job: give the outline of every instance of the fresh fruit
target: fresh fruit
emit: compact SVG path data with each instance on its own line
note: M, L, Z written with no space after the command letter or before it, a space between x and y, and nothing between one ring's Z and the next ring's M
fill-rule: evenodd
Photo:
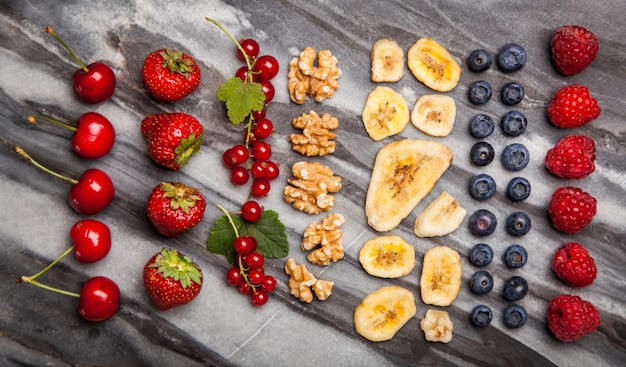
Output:
M371 275L383 278L398 278L409 274L416 266L415 251L412 245L408 243L400 236L378 236L367 241L362 247L359 253L359 261L366 272Z
M241 215L244 220L248 222L252 223L256 222L261 219L263 209L261 205L257 202L253 200L248 200L242 204L242 210Z
M556 92L547 108L548 119L556 126L563 128L573 128L582 126L596 119L601 113L601 109L596 99L591 96L590 92L585 86L578 84L573 84L561 88Z
M233 247L236 253L240 255L246 255L255 250L257 246L257 242L254 236L237 236L233 242Z
M493 277L490 272L484 270L480 270L475 272L470 279L469 286L471 291L478 295L482 295L488 293L492 290L494 284Z
M246 58L244 55L244 51L249 59L255 59L259 55L260 51L260 46L255 39L247 38L248 39L243 39L238 42L243 50L243 53L241 49L237 49L237 57L241 60L245 62Z
M458 63L446 49L434 40L428 37L424 37L419 39L412 45L407 53L407 63L410 70L417 80L421 82L428 87L439 92L447 92L455 88L461 76L462 70Z
M506 248L503 257L505 265L509 268L520 268L524 266L527 262L528 256L526 249L522 246L517 244L513 244Z
M476 305L472 310L470 314L470 320L474 326L481 328L489 325L493 318L493 313L491 309L486 305Z
M501 157L502 162L505 168L511 171L519 171L525 168L528 164L530 160L530 155L528 150L523 144L519 143L513 143L506 146L503 150Z
M558 230L567 233L577 233L584 229L593 219L597 211L597 201L593 196L579 188L566 186L557 188L553 194L549 206L549 215L553 226Z
M481 141L474 144L470 150L470 158L473 164L480 166L485 166L491 163L495 156L495 152L493 146L487 142Z
M164 236L171 237L189 230L195 226L202 220L206 207L206 202L199 189L188 187L179 182L162 182L154 187L146 205L146 209L148 217L156 230Z
M396 227L419 203L432 189L451 164L453 156L452 151L444 144L431 141L405 139L390 143L380 149L377 155L366 197L365 209L369 226L378 231L388 231Z
M470 70L474 72L482 72L486 70L491 66L492 62L492 58L491 54L487 51L483 49L478 49L471 52L467 60L467 64Z
M521 211L517 211L512 213L507 217L506 222L506 229L507 233L513 236L522 236L526 234L530 231L531 227L531 220L527 213Z
M430 237L443 236L454 232L462 223L466 215L466 209L462 208L456 199L443 190L417 217L414 224L414 233L419 237Z
M403 96L389 87L383 86L378 86L369 94L361 116L366 131L373 140L378 141L390 136L395 135L403 131L410 121L410 110L407 102Z
M471 263L475 266L480 267L486 266L486 265L490 264L493 258L493 252L492 248L488 245L484 243L479 243L472 247L469 255L469 259Z
M147 89L156 100L164 102L170 102L179 100L188 95L196 89L200 83L201 79L201 70L193 57L179 50L175 50L168 48L152 51L144 60L142 68L142 78Z
M100 114L95 112L87 112L79 117L76 127L67 124L54 119L43 116L28 116L28 122L35 126L37 120L43 120L73 131L74 134L71 140L73 150L80 156L84 158L93 159L101 158L110 152L113 146L115 138L115 130L113 126L107 118Z
M404 71L404 51L395 40L384 38L379 40L372 46L371 55L371 80L374 82L394 82L398 81L403 77Z
M515 105L519 103L523 100L525 93L525 89L520 83L516 82L509 82L502 88L501 93L501 100L505 105L510 106Z
M416 314L416 307L414 297L412 292L398 286L385 286L367 295L355 309L354 314L354 323L356 332L368 340L376 342L389 340L393 338L398 331Z
M490 211L486 209L479 209L470 216L469 223L470 230L474 235L479 236L487 236L491 234L495 231L497 224L497 220L495 215Z
M469 190L470 194L474 199L482 201L486 200L490 198L495 194L496 190L496 183L494 179L490 175L483 173L477 175L470 181Z
M192 155L200 151L203 134L203 128L199 121L194 117L188 114L180 112L172 113L159 113L148 116L141 121L141 130L148 143L148 151L150 156L155 163L172 170L178 170L186 164Z
M599 49L599 41L591 31L584 27L576 25L564 25L557 30L553 35L550 43L552 58L557 69L564 75L569 76L577 74L586 69L596 57Z
M505 135L511 137L516 137L522 135L526 131L527 125L527 120L524 114L518 111L514 110L508 112L503 116L501 120L502 130Z
M493 133L495 128L495 124L492 118L485 114L478 114L471 119L469 127L470 133L473 137L478 138L485 138L489 136Z
M504 281L503 292L503 297L508 301L516 301L520 300L526 296L528 292L528 283L523 277L519 276L513 276Z
M515 202L522 201L528 198L530 194L531 190L531 186L529 181L525 178L521 177L513 177L507 185L506 193L508 198Z
M86 320L94 322L99 322L104 321L112 317L117 311L120 300L120 290L116 283L112 280L103 276L97 276L89 279L84 283L81 289L78 310L79 314Z
M75 258L80 262L85 263L90 263L95 262L105 257L109 252L111 248L111 235L109 227L102 222L92 219L84 219L74 224L70 230L70 237L72 241Z
M522 305L516 304L511 304L506 307L503 313L503 321L506 326L510 328L520 328L526 323L528 318L527 313L525 309Z
M438 306L449 306L456 298L459 293L461 287L462 267L460 255L457 251L445 245L441 245L427 250L424 255L422 271L420 279L420 288L422 301L426 304Z
M267 82L271 80L278 74L279 68L279 64L277 60L274 56L268 55L263 55L256 58L252 67L252 72L256 80L261 81L265 81Z
M438 137L443 137L449 135L453 129L456 117L456 107L455 100L450 96L438 94L425 94L418 98L411 112L411 122L417 129L428 135Z
M551 300L548 306L546 314L548 326L557 339L567 342L575 341L594 331L601 323L601 318L600 314L594 305L578 296L566 294L561 294Z
M469 100L472 104L477 105L481 105L487 103L490 99L492 95L492 89L489 83L485 81L481 80L479 81L473 82L470 86L468 90L468 94Z
M586 177L595 171L596 146L594 140L585 135L570 135L563 138L547 151L545 159L546 168L553 174L559 177L569 179L578 179Z
M424 333L426 341L437 342L448 343L452 340L453 334L453 324L447 311L428 309L424 317L420 322L420 327Z
M109 66L102 62L95 62L86 66L67 45L53 30L49 25L45 31L54 37L65 48L80 67L72 76L72 86L75 93L80 99L89 104L95 104L103 102L107 100L113 95L116 85L116 78L114 72Z
M555 253L552 260L552 268L556 275L567 284L577 287L583 287L592 284L596 277L597 273L597 268L594 260L583 245L577 242L569 242L558 248Z
M200 267L195 263L189 257L178 251L173 249L162 249L160 252L151 257L145 265L143 271L143 280L146 291L153 304L158 310L163 311L182 305L187 304L197 297L201 289L203 276Z
M521 45L513 43L508 43L503 46L499 51L496 60L498 66L502 72L507 73L517 71L524 67L526 60L526 51Z

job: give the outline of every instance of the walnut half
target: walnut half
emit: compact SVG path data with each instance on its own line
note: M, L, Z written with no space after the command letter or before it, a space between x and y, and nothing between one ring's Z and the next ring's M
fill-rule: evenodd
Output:
M305 161L295 163L292 167L292 171L293 177L288 179L289 185L284 188L283 197L285 201L292 204L294 208L310 214L317 214L323 211L329 211L333 208L335 201L335 197L329 194L337 192L341 189L341 177L335 176L332 170L326 166L318 162L309 163Z
M301 53L299 57L292 59L289 66L288 77L288 88L291 100L296 103L303 104L308 96L319 102L334 95L335 91L339 86L337 80L342 74L341 70L338 66L337 58L328 50L321 50L316 56L316 49L307 46ZM317 67L315 62L317 57Z
M309 303L313 301L313 292L319 300L326 300L332 293L333 282L324 280L319 280L309 272L304 264L297 265L295 259L291 258L286 261L285 268L286 274L290 276L288 284L292 295L304 302Z
M327 113L320 115L313 110L308 113L304 113L300 116L292 120L292 127L303 130L302 134L293 134L289 135L288 139L292 144L293 150L298 152L303 155L310 156L322 156L333 153L336 147L336 142L333 140L337 135L331 131L339 127L339 120Z
M344 249L342 245L342 232L340 228L345 221L344 217L340 214L334 213L323 218L319 224L316 222L311 223L305 230L301 247L302 250L306 251L314 249L308 256L308 260L312 263L319 265L329 265L331 261L334 262L344 258Z

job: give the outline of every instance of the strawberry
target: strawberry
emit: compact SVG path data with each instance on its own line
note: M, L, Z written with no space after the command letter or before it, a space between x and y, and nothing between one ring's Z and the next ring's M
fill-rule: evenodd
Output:
M578 84L574 84L560 88L555 94L547 109L547 113L550 120L555 126L563 128L572 128L582 126L595 119L600 115L601 110L596 99L591 96L589 90L583 86Z
M552 268L555 273L560 279L569 284L576 287L583 287L589 285L595 280L597 273L597 268L593 259L582 244L575 242L569 242L557 249L552 260Z
M571 187L560 187L554 192L549 205L549 215L553 226L558 230L567 233L578 233L590 223L595 215L597 210L597 200L588 193L579 188Z
M599 42L595 35L589 30L581 26L573 25L564 25L555 32L551 40L551 48L552 58L557 69L563 74L567 76L578 74L588 67L591 62L595 59L599 48Z
M596 149L594 140L584 135L570 135L560 140L555 146L548 150L545 159L545 165L550 172L558 177L570 179L578 179L586 177L595 171L595 153Z
M202 285L202 272L199 266L188 257L180 252L172 249L165 249L151 257L144 267L143 274L144 285L149 296L152 302L157 309L162 311L191 302L200 292Z
M186 231L197 225L203 217L206 207L206 201L198 189L188 187L179 182L162 182L154 188L150 196L146 205L147 214L154 227L164 236L171 237Z
M577 340L596 329L601 324L601 319L599 311L588 301L584 300L578 296L565 294L561 294L550 301L547 311L547 315L548 327L559 340L568 342Z
M177 112L173 113L161 113L148 116L141 121L141 130L148 143L148 149L150 157L158 164L173 170L178 170L185 164L193 154L199 151L202 141L203 128L199 121L194 117L185 113Z
M178 50L166 49L160 49L149 54L144 61L142 69L142 76L146 87L151 94L157 101L168 102L179 100L191 93L198 87L201 79L201 71L196 62L192 57Z

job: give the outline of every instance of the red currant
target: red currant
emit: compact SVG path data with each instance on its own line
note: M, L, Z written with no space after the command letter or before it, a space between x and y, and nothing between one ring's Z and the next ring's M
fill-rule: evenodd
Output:
M265 99L264 102L266 105L270 103L273 99L275 94L275 89L272 83L268 81L261 81L260 83L262 87L262 90L265 95Z
M260 161L254 161L251 166L250 168L250 172L253 177L257 179L260 178L265 178L267 175L267 166L266 162Z
M255 238L251 236L240 236L235 239L233 243L233 247L236 253L242 255L246 255L255 250L257 246L257 242Z
M233 267L227 271L226 276L226 282L232 286L239 286L244 280L243 276L239 268L240 267Z
M264 269L262 268L257 268L255 269L249 270L247 275L249 283L256 285L260 285L262 282L265 275L264 274Z
M253 71L256 75L257 79L263 81L269 81L275 77L278 73L279 69L279 64L276 58L270 55L264 55L257 58L253 67Z
M252 146L252 156L255 161L266 161L270 159L272 153L271 149L271 145L264 141L256 141Z
M251 192L253 196L257 197L261 197L265 196L269 193L270 189L270 184L268 180L266 179L255 179L252 184L251 187Z
M273 122L270 120L266 118L261 118L263 119L256 120L256 122L254 126L254 132L255 136L259 138L264 139L269 137L273 131Z
M257 290L255 293L251 294L251 302L256 306L261 306L268 302L269 296L265 291L261 290Z
M279 168L277 163L273 161L267 161L265 162L266 168L266 176L265 178L269 180L273 180L279 176Z
M253 39L241 39L239 43L249 58L256 58L260 51L260 47L257 41ZM245 61L245 57L244 56L239 48L237 48L237 55L240 60Z
M247 183L249 178L249 174L247 169L243 167L234 167L232 171L231 172L231 181L236 185L243 185Z
M274 277L270 275L265 275L261 284L261 290L262 290L266 292L271 292L275 289L276 283L276 281Z
M257 121L265 117L266 113L266 108L261 109L263 110L257 111L252 111L251 114L254 120Z
M264 257L260 252L256 251L252 251L246 255L244 261L246 266L251 269L258 269L263 267L264 261Z
M244 132L244 142L249 146L255 143L257 140L258 139L253 130L252 129L249 133L247 129Z
M248 160L249 156L249 152L248 148L244 145L240 144L237 144L230 149L230 153L229 153L234 164L237 165L242 164Z
M245 282L243 282L238 285L238 287L239 291L243 294L252 294L253 292L253 287L249 284Z
M234 168L236 165L234 163L230 154L231 154L230 149L228 149L223 153L222 157L223 163L226 167L230 168Z
M242 218L246 221L252 223L257 222L261 217L263 212L263 208L257 201L249 200L242 205Z
M248 66L242 66L235 72L235 76L239 78L243 81L246 82L247 79L250 74L252 81L255 81L255 77L254 74L250 73L248 68L246 67Z

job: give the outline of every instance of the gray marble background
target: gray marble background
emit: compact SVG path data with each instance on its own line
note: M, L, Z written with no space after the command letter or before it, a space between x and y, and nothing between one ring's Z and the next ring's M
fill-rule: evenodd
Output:
M97 0L93 1L3 1L0 5L0 195L4 209L0 213L0 366L203 366L392 366L408 365L507 366L618 366L626 364L625 286L626 149L626 28L623 22L626 6L622 0L553 2L465 1L196 1ZM280 197L292 164L303 159L287 143L291 119L310 110L329 113L339 118L338 149L333 155L315 159L331 167L345 182L333 211L345 215L344 234L345 259L326 267L307 265L316 276L336 282L333 295L326 301L305 304L289 295L283 259L268 260L266 271L278 278L278 287L265 307L257 308L223 281L228 262L206 250L208 232L221 213L216 204L235 210L245 199L248 191L231 185L220 158L223 151L240 140L243 132L226 120L223 104L215 99L217 88L241 66L230 40L203 17L214 17L238 38L256 37L263 51L277 57L282 68L274 83L278 92L267 113L277 127L270 141L282 170L263 206L278 211L287 228L292 257L307 262L299 246L305 226L324 215L311 216L294 210ZM370 48L381 37L394 38L406 50L422 36L430 36L446 47L465 68L458 87L447 94L457 100L457 123L451 136L437 139L454 149L454 164L418 208L392 232L415 244L418 266L409 276L394 281L367 276L358 262L358 250L367 239L377 235L366 223L363 206L376 151L384 144L399 138L428 138L410 125L402 134L376 143L367 137L359 116L373 83L369 80ZM123 294L118 314L104 323L87 323L76 314L77 300L15 283L16 276L35 274L69 246L68 229L82 218L66 204L68 184L33 168L12 151L17 143L48 166L75 177L91 166L107 171L117 187L113 205L94 217L110 225L114 246L108 257L96 264L80 264L69 256L40 280L75 291L89 276L106 275L117 281ZM521 138L506 138L499 129L488 139L498 153L512 141L528 145L532 162L521 174L531 180L532 194L527 201L513 205L503 194L507 181L514 176L497 161L478 171L467 155L474 141L466 129L471 116L482 111L497 119L509 110L496 98L480 108L468 103L468 84L480 78L490 82L495 92L512 79L525 85L527 96L517 108L529 117L529 129ZM509 236L501 225L486 241L496 250L496 260L487 268L494 274L496 291L481 297L472 294L466 283L475 269L466 259L470 248L481 240L470 234L466 221L455 233L441 238L417 239L411 231L416 214L444 189L457 198L469 213L483 207L494 211L501 222L511 212L522 209L532 216L533 230L520 240ZM570 83L584 83L603 107L599 119L574 131L591 136L597 142L597 171L581 181L558 180L543 168L544 153L570 131L553 128L546 119L546 106L556 89ZM438 244L447 244L463 254L463 285L459 298L447 309L455 325L451 344L426 343L418 323L428 308L420 301L418 283L423 252ZM201 293L192 304L165 312L155 311L144 290L140 274L147 259L165 245L185 251L201 265L206 279ZM167 111L183 111L198 116L206 131L201 153L178 173L159 168L149 158L138 124L145 115ZM147 219L144 206L152 188L162 180L177 180L200 188L210 203L202 223L194 230L169 240L158 235ZM151 99L142 85L140 67L147 53L165 46L189 51L200 62L203 74L202 87L182 101L163 105ZM405 286L416 294L417 314L391 341L372 343L354 333L353 310L366 294L390 283ZM286 89L288 61L307 46L333 51L343 72L336 96L321 103L293 104ZM28 114L46 114L70 121L92 109L108 117L117 129L117 141L110 155L95 161L80 160L70 149L68 132L49 125L28 126ZM544 315L549 299L561 293L575 293L595 303L603 320L597 331L574 343L560 343L548 331ZM118 85L112 100L96 106L82 104L72 94L69 81L76 67L69 55L43 30L51 24L85 61L106 60L116 72ZM569 78L559 75L551 64L548 44L554 30L566 23L585 25L594 31L602 44L596 61L582 74ZM552 192L561 185L581 186L599 199L598 215L587 229L573 236L554 231L547 219L547 205ZM591 286L577 290L558 281L549 269L553 251L568 240L585 243L598 264L598 278ZM494 67L482 75L474 74L465 67L465 57L480 47L495 53L506 42L520 42L528 52L528 65L516 74L504 74ZM520 302L530 313L527 325L511 331L500 321L506 303L498 292L504 280L514 274L523 275L530 283L530 294ZM499 187L496 196L485 203L472 200L467 191L468 182L477 171L493 174ZM529 263L519 270L507 270L500 257L505 248L516 241L529 249ZM420 94L431 93L406 70L403 80L390 86L402 93L411 105ZM493 308L496 318L486 329L476 329L468 322L468 311L481 302Z

